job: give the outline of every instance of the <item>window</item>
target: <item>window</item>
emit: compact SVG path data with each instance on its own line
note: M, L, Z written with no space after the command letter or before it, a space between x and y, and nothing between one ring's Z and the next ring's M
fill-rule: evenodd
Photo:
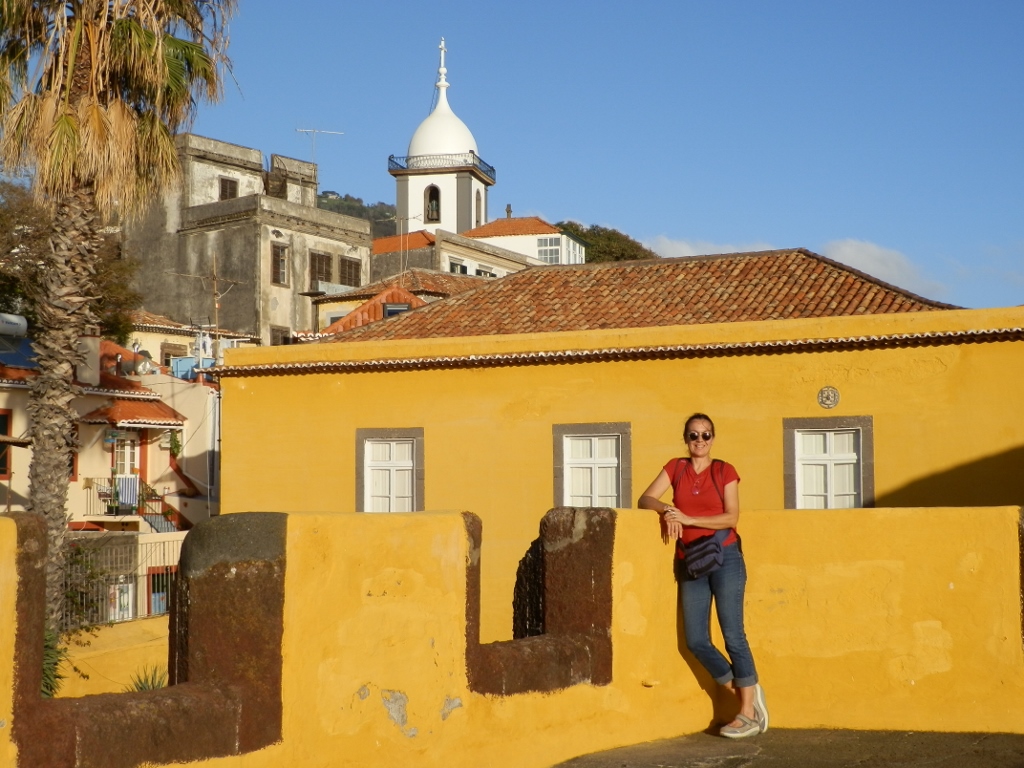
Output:
M219 179L219 199L220 201L236 198L238 197L238 181L234 179L226 178L223 177Z
M538 258L543 261L549 264L558 264L560 261L560 237L555 236L553 237L542 237L538 238Z
M459 262L455 260L450 260L449 267L450 273L457 274L468 274L468 269L465 263Z
M868 507L874 504L873 463L873 424L871 416L825 418L784 419L784 471L785 507L791 509L826 509Z
M497 276L493 269L493 268L483 265L479 265L475 271L476 276L479 276L489 278L494 278Z
M422 427L405 429L357 429L356 434L357 446L356 486L357 490L356 509L361 512L405 512L422 510L424 506L424 444Z
M554 506L588 506L618 507L631 504L631 428L628 422L553 425L554 488Z
M186 345L182 344L178 344L162 343L160 348L161 364L166 367L170 367L172 358L177 357L184 357L188 356L188 349Z
M338 282L343 285L357 287L361 285L361 271L362 263L360 259L348 257L339 257L339 273Z
M434 185L429 185L424 192L424 222L440 222L440 191L438 187Z
M292 334L290 328L274 326L270 326L270 346L278 346L291 344Z
M480 227L482 224L482 196L480 190L477 190L475 196L475 227Z
M318 282L332 282L332 258L330 254L315 252L311 251L309 255L310 282L309 287L310 292L318 290Z
M135 431L120 431L114 443L113 470L115 475L125 475L138 474L140 466L140 434Z
M272 257L272 272L271 279L272 283L279 285L288 285L288 249L286 245L279 243L271 243Z
M12 460L11 452L13 448L11 444L2 443L0 446L0 478L5 479L10 479ZM13 415L11 410L3 408L0 412L0 435L11 436Z
M410 303L386 303L384 306L384 317L387 318L410 310Z

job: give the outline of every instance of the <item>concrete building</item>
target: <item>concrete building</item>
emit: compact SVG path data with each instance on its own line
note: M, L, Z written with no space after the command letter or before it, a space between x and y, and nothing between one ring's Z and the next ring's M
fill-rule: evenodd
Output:
M264 169L260 151L185 133L176 139L183 171L180 187L167 192L140 221L124 227L124 251L141 262L137 280L147 310L183 324L214 324L224 329L259 338L263 344L284 343L295 329L312 327L312 310L308 298L299 294L325 286L332 291L369 282L370 222L316 208L317 170L315 164L271 154L269 171ZM219 308L215 308L214 294L219 295Z

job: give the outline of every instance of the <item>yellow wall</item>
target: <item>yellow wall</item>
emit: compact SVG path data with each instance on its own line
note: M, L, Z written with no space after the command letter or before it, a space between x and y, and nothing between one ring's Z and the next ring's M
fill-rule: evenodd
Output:
M14 766L17 752L11 737L11 727L13 711L14 651L14 641L17 628L15 605L17 586L17 576L15 568L17 547L17 534L14 521L0 514L0 725L0 766Z
M155 667L166 673L168 658L168 619L166 615L147 619L127 622L101 627L92 634L84 633L76 636L69 646L69 660L61 666L61 672L65 677L59 693L60 697L78 697L93 694L122 692L130 685L133 677L140 675L147 669ZM85 679L71 667L76 667L89 678Z
M613 558L613 681L607 686L580 685L560 691L499 697L471 693L467 688L464 654L465 584L468 547L460 514L418 513L399 515L295 514L288 517L283 650L283 740L255 754L196 763L219 768L269 768L284 765L337 766L547 766L579 754L702 730L712 718L713 703L680 650L670 548L661 543L655 521L647 511L619 511ZM747 516L743 541L750 575L747 599L748 633L775 724L779 728L815 727L1024 733L1018 705L1024 692L1024 653L1021 646L1019 508L852 510L826 512L766 510ZM0 681L10 681L11 600L0 601ZM0 519L0 572L11 573L13 526ZM9 682L0 689L0 716L9 720ZM0 757L9 754L9 727L0 728ZM482 558L489 557L489 535L484 526Z
M1024 375L1024 342L1004 342L912 348L736 356L692 359L371 373L343 373L224 378L223 511L349 511L355 509L356 428L417 427L424 428L427 509L473 509L484 521L490 547L483 565L482 634L486 641L511 637L511 596L517 565L536 535L539 518L553 503L552 424L621 421L632 424L633 500L669 458L684 451L680 439L684 417L698 409L714 416L718 429L715 454L738 465L744 510L784 507L782 423L783 417L872 416L874 421L875 488L879 506L1024 504L1024 402L1013 394ZM363 360L526 351L801 339L1024 326L1023 308L557 334L313 345L229 352L229 365L326 360ZM826 411L817 404L816 393L826 384L839 388L839 407Z

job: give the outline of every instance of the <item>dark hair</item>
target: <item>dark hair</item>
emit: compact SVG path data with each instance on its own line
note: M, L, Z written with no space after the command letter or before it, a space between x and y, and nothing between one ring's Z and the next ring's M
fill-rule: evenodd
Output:
M696 420L702 420L707 422L710 426L712 436L715 437L715 427L713 422L710 417L702 413L693 413L686 421L684 427L684 441L689 430L689 424Z

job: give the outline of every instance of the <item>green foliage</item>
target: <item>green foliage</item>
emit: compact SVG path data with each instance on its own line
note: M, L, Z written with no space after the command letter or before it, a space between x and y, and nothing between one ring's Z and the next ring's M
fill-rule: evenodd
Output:
M27 187L8 181L0 181L0 311L26 316L31 326L35 323L37 312L27 288L33 281L38 281L43 249L48 247L48 235L52 222L51 213L36 203ZM132 288L138 265L137 261L123 256L116 233L100 238L93 282L97 295L95 306L103 336L125 346L133 331L131 312L141 306L143 296Z
M627 235L617 230L596 225L585 228L581 223L570 221L556 223L557 227L587 242L586 262L596 262L636 260L659 258L657 254Z
M44 698L52 698L56 696L60 689L65 676L61 673L59 668L62 661L66 660L68 656L68 649L61 641L60 635L55 630L47 629L44 634L43 667L41 694Z
M124 689L125 692L138 692L156 690L166 687L167 683L167 671L156 666L146 666L132 676L131 681Z
M169 448L171 455L177 458L180 454L182 449L182 445L178 430L170 430L169 444L170 442Z
M347 194L337 197L320 194L317 199L317 207L337 213L371 221L371 234L373 238L383 237L397 234L396 223L397 211L396 206L382 202L378 202L372 205L365 204L362 199Z

